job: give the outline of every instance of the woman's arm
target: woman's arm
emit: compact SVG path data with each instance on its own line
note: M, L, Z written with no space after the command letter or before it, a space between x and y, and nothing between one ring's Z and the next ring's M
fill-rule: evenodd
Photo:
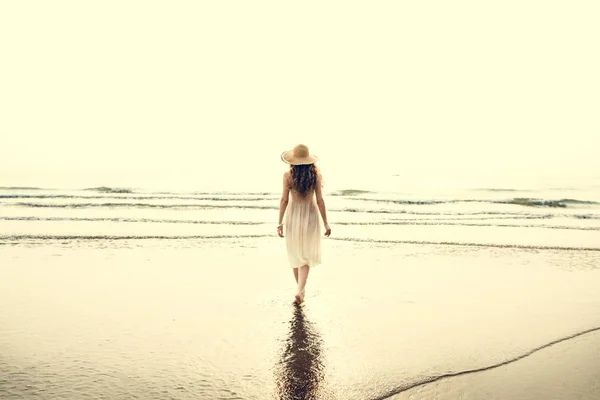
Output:
M279 236L283 238L283 219L289 200L289 192L290 188L289 181L289 172L285 172L283 178L283 190L280 202L279 216L278 223L277 231Z
M317 180L317 184L315 189L316 195L317 203L326 231L325 236L329 237L331 233L331 229L328 224L325 203L322 194L322 182L320 176Z

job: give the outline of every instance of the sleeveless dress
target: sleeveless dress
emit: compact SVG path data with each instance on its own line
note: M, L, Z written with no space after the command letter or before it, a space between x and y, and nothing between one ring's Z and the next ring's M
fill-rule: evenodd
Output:
M305 198L295 191L291 189L291 200L286 211L286 244L288 257L291 267L297 268L307 265L311 267L315 266L321 263L321 230L319 216L319 212L315 197L315 192L313 188Z

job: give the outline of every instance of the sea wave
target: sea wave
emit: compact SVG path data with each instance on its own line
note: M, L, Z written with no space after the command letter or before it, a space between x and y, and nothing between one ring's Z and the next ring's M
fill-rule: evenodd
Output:
M141 222L164 223L214 224L251 225L256 225L265 224L269 222L249 221L209 220L166 219L139 218L109 217L48 217L26 216L0 216L0 220L11 221L65 221L114 222ZM392 219L376 222L339 221L334 223L340 225L401 225L421 222L425 224L446 223L454 223L459 224L460 221L514 220L521 220L544 219L552 218L552 215L528 216L517 217L513 216L506 216L475 217L467 216L452 217L440 216L442 218L410 218Z
M188 220L166 219L136 218L118 218L90 217L86 218L74 217L41 217L23 216L21 217L0 217L0 220L9 221L38 221L61 222L95 222L138 223L156 223L179 224L199 224L232 225L259 225L266 224L265 222L247 221L208 220Z
M86 208L146 208L169 209L212 209L231 208L254 209L279 209L279 207L273 206L236 205L204 204L163 204L141 203L66 203L59 204L57 203L37 203L19 202L13 204L17 206L33 208L71 208L75 209Z
M329 195L334 196L352 196L360 194L373 193L371 192L366 190L352 189L344 189L346 190L341 190L330 193Z
M255 234L233 235L118 235L60 235L11 234L7 235L0 235L0 243L5 243L13 241L28 240L83 240L87 241L110 240L147 240L151 239L168 240L236 239L267 238L276 238L276 234ZM505 248L527 250L573 251L587 251L600 252L600 247L555 246L490 243L435 241L399 240L367 239L348 237L332 237L327 240L363 243L394 244L421 245L454 246L481 248Z
M393 199L379 199L373 198L355 197L351 197L350 200L363 201L368 201L378 203L386 203L406 205L431 205L448 203L449 204L451 203L475 201L482 201L480 200L415 200Z
M58 203L50 202L46 203L42 202L5 202L2 206L16 207L50 209L54 208L61 209L79 209L94 208L99 209L104 208L108 209L119 208L144 209L157 209L174 210L178 209L191 210L232 209L267 210L279 210L279 204L217 204L211 201L204 203L161 203L139 202L127 202L78 202ZM331 207L327 212L341 213L387 215L391 216L398 215L408 215L437 217L441 216L464 217L470 216L507 217L513 216L519 218L528 217L543 218L550 217L545 214L539 214L524 212L490 211L489 210L464 212L460 211L422 211L402 209L383 209L351 208L347 207L339 208Z
M242 195L264 196L269 195L276 195L276 193L270 192L240 192L222 191L219 191L215 192L193 192L190 194L197 195L229 195L233 196Z
M439 219L410 219L387 221L361 222L359 221L345 221L335 222L335 225L348 226L413 226L454 226L487 227L534 228L549 229L576 230L589 231L600 231L600 226L591 226L545 225L473 222L468 222L475 220L487 220L485 219L450 219L441 218ZM85 217L44 217L22 216L12 217L0 216L0 221L36 221L59 222L99 222L122 223L191 224L202 225L265 225L269 222L257 221L204 220L172 219L133 218ZM532 218L523 218L527 220Z
M166 235L33 235L25 234L23 235L0 235L0 241L31 240L142 240L155 239L166 240L171 239L175 240L188 239L229 239L252 238L258 238L273 237L273 235L258 234L238 235L187 235L183 236L177 235L170 236Z
M508 200L504 200L494 201L495 203L502 204L509 204L525 206L536 207L553 207L566 208L567 206L566 204L561 202L557 200L548 200L528 198L515 198Z
M574 218L581 219L600 219L600 215L594 214L576 214L578 215L573 215Z
M275 200L278 198L272 196L271 198L230 196L226 197L204 196L170 196L140 195L128 196L100 195L93 195L87 196L60 194L0 194L0 199L103 199L126 200L192 200L215 201L252 201Z
M336 222L336 225L359 226L401 226L405 225L416 226L458 226L481 227L499 227L522 228L535 228L546 229L569 230L600 231L600 227L587 227L563 225L539 225L525 224L479 223L451 222L440 221L426 222L415 220L409 221L399 221L357 222Z
M16 186L0 186L0 190L5 190L9 191L18 190L51 190L49 189L45 189L37 187Z
M582 200L567 198L559 200L560 202L568 204L580 204L595 205L600 204L600 202L594 201Z
M374 198L360 197L351 197L350 200L359 201L365 201L377 203L386 203L404 205L432 205L445 204L468 203L508 204L512 204L535 207L555 207L566 208L569 204L578 205L595 205L600 204L599 202L585 200L571 199L550 200L529 198L515 198L507 200L477 199L437 199L419 200Z
M422 241L400 240L365 239L346 237L332 237L328 239L331 240L357 242L391 244L403 244L426 245L456 246L471 247L496 248L510 248L528 250L548 250L571 251L596 251L600 252L600 247L587 247L565 246L554 246L532 245L507 244L493 243L458 242L442 241Z
M447 221L484 220L519 220L523 219L527 220L536 219L548 219L556 217L551 214L526 215L520 214L508 213L504 215L492 215L488 216L484 215L483 216L479 215L474 217L468 214L463 214L461 215L453 215L443 214L443 218L389 218L390 221L440 221L438 220ZM425 215L430 215L429 213Z
M590 201L574 199L547 200L542 199L528 198L514 198L510 200L499 201L495 201L496 203L505 204L511 204L534 207L551 207L566 208L568 204L587 205L596 205L600 203L594 201Z
M528 190L516 189L508 188L478 188L473 190L477 191L496 192L517 192L530 191Z
M228 191L161 191L157 192L147 192L148 194L157 195L189 195L204 195L227 196L233 196L244 195L259 196L276 195L279 193L269 192L250 192Z
M377 209L378 210L368 209L344 208L342 209L332 209L331 211L352 213L383 214L388 214L392 215L396 214L409 215L421 215L438 216L442 215L453 216L486 215L493 216L491 215L508 216L529 216L532 214L526 214L513 212L493 211L454 212L437 212L433 211L429 212L425 211L399 210Z
M133 190L128 188L115 188L103 186L99 187L87 188L83 190L89 191L93 191L105 193L133 193Z

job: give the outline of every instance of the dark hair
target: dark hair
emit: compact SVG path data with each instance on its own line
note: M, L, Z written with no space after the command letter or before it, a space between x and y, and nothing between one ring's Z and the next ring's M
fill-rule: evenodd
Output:
M303 197L308 194L310 190L315 188L320 177L320 172L316 165L312 164L308 164L306 165L290 165L291 183L291 187L295 190Z

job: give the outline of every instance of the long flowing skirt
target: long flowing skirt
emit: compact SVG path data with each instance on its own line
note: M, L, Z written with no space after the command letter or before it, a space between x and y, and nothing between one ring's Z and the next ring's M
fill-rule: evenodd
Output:
M288 258L291 266L295 268L301 267L305 265L312 267L321 263L321 231L318 207L315 201L292 201L289 204L286 217L286 241Z

